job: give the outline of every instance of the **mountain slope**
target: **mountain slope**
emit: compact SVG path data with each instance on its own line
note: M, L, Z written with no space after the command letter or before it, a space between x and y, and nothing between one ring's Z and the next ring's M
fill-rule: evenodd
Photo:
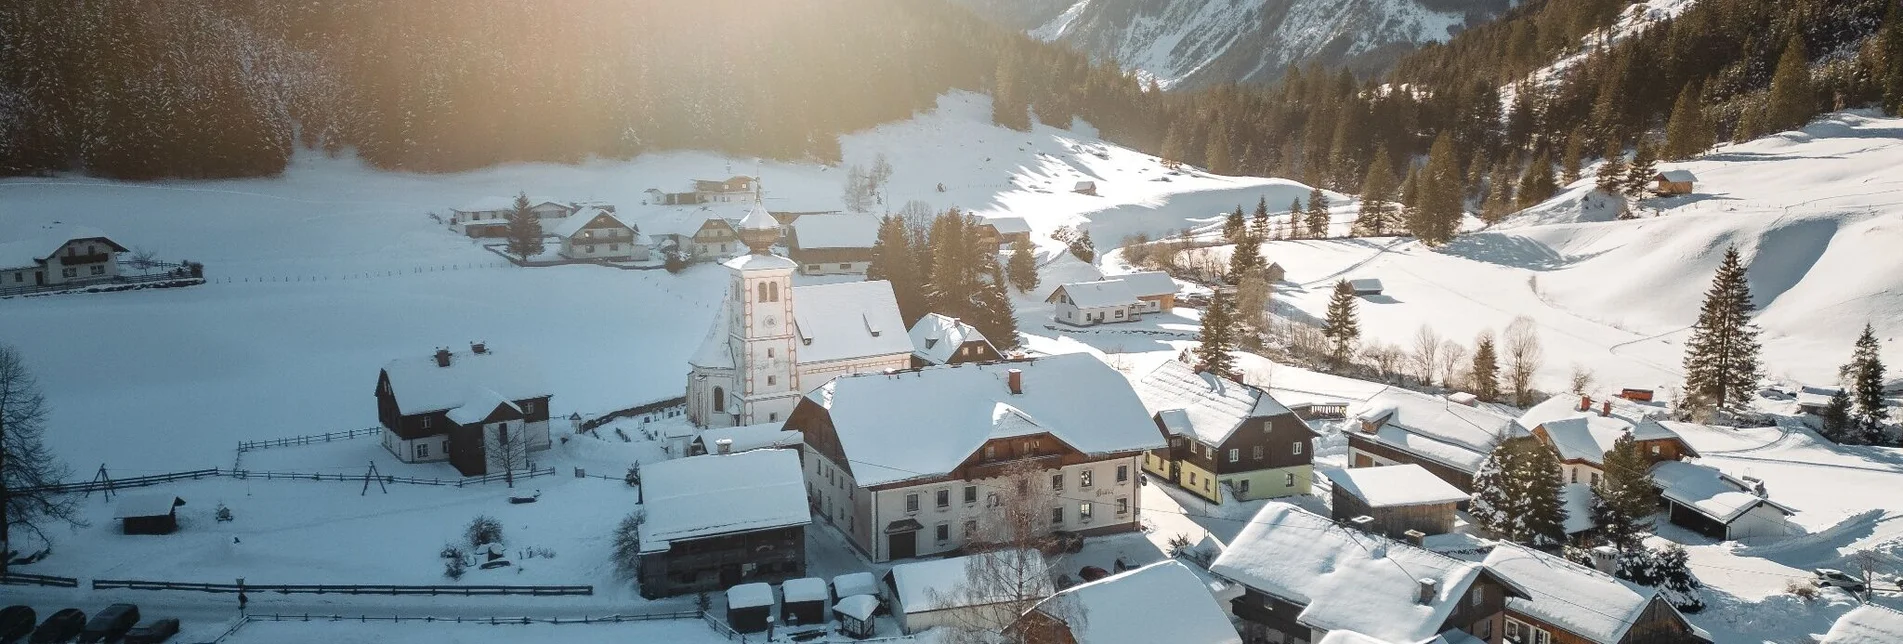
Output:
M1316 62L1364 71L1379 70L1417 43L1445 40L1473 20L1489 19L1507 7L1503 0L1036 0L1003 3L998 0L960 0L995 22L1026 30L1036 39L1066 43L1100 60L1113 60L1166 88L1209 86L1226 82L1267 82L1279 79L1288 65Z

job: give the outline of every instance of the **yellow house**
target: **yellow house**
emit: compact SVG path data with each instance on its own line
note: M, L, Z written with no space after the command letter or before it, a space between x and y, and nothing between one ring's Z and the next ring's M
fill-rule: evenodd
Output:
M1169 445L1145 453L1142 469L1216 504L1228 498L1251 500L1309 494L1312 478L1312 427L1261 389L1210 374L1200 373L1182 363L1169 360L1142 378L1135 388Z

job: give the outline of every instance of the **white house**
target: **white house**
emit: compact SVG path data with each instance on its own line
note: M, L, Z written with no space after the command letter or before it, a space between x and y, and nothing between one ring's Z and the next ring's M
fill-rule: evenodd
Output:
M1676 461L1663 461L1652 466L1651 474L1667 506L1670 522L1715 539L1726 541L1755 537L1777 537L1788 536L1800 530L1788 520L1796 511L1759 494L1758 488L1710 466Z
M118 254L129 250L106 237L99 230L83 227L73 227L60 234L0 243L0 289L84 283L110 280L119 276Z
M1076 326L1132 321L1147 313L1166 312L1172 310L1177 286L1173 279L1158 270L1108 277L1097 281L1068 283L1060 286L1045 300L1055 304L1053 318L1057 321Z
M999 527L1000 512L993 508L1018 497L1001 492L1034 476L1051 504L1049 529L1091 535L1137 529L1140 500L1136 489L1143 452L1166 444L1126 377L1088 354L1066 354L1013 361L959 364L837 378L806 395L785 425L805 435L807 484L816 510L873 560L880 562L953 551Z
M958 319L936 313L927 313L908 332L913 345L912 366L919 367L934 365L992 361L1001 359L1001 354L989 340L973 326Z
M649 259L649 241L633 226L623 221L613 212L590 206L585 207L553 226L551 232L561 239L560 255L572 259L592 259L634 261L643 261Z
M796 448L802 444L801 433L783 429L781 423L765 423L754 425L710 428L703 430L694 438L688 451L689 455L716 453L723 441L729 451L735 453L759 449Z
M691 358L687 390L688 417L696 426L713 427L779 422L787 418L803 394L839 375L907 368L913 351L889 281L856 282L792 287L792 275L799 265L769 251L779 234L777 222L758 204L738 228L751 252L723 263L729 273L729 290L707 336Z
M1076 644L1149 644L1167 642L1178 644L1241 644L1242 638L1202 577L1178 560L1168 559L1060 591L1040 602L1018 619L1011 630L1028 636L1027 641L1067 641ZM1038 635L1068 633L1068 640L1057 636L1046 640Z
M503 465L489 449L517 440L526 443L525 453L546 450L551 446L548 403L552 395L534 362L515 354L497 353L482 343L472 343L470 351L461 353L439 348L433 355L396 359L386 364L380 372L376 392L385 448L403 462L449 461L466 476L484 475L491 466ZM519 469L526 463L513 463Z
M448 223L451 229L471 237L503 237L508 215L515 209L516 196L490 196L451 208ZM540 219L552 219L565 217L573 212L570 205L548 197L529 196L530 210Z
M847 213L843 214L812 214L799 217L791 223L787 244L789 257L799 264L801 273L811 275L852 274L864 274L869 267L880 224L880 219L872 215Z
M1016 588L1005 589L999 584L972 581L968 570L973 566L1007 566L1014 570L1049 570L1041 554L1034 550L1017 552L1005 551L993 553L906 563L893 566L887 577L894 592L892 613L905 633L910 634L936 627L955 627L967 625L995 624L1001 627L1010 624L1023 609L1026 596L1046 597L1053 590L1048 571L1042 575L1026 574L1022 580L1030 587L1021 592ZM1000 562L974 562L977 557L1002 558Z

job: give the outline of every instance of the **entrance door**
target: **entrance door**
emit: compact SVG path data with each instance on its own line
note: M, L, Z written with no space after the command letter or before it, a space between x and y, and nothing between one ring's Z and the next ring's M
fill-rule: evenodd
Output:
M915 557L917 553L916 546L916 540L917 532L902 532L888 535L888 548L889 558L895 560Z
M738 565L727 564L721 567L719 571L719 581L721 588L730 587L739 584L742 578L742 573Z

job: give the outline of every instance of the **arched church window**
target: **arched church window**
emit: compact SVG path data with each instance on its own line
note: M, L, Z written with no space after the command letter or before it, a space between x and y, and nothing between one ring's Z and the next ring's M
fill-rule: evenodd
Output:
M777 281L769 283L769 291L770 297L769 301L774 302L778 302L780 299L780 295Z
M713 411L716 413L725 413L725 393L722 387L716 386L713 390Z
M768 284L763 282L757 285L757 291L756 302L768 302Z

